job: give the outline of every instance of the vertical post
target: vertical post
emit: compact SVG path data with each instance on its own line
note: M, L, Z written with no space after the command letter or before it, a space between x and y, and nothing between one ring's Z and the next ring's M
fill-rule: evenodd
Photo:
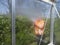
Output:
M54 14L55 11L53 5L51 6L50 15L50 25L51 23L50 28L50 43L47 45L54 45L53 42L54 38L53 40L54 36L54 17L55 19Z
M54 43L53 42L53 38L54 26L54 19L52 13L53 15L52 11L53 13L53 5L52 4L51 9L50 13L51 11L50 16L50 24L51 22L50 29L50 42Z
M12 7L11 11L12 11L11 15L12 17L12 45L16 45L15 42L16 44L16 40L15 37L16 39L15 32L15 14L16 16L15 11L15 0L11 0L12 4L11 7Z

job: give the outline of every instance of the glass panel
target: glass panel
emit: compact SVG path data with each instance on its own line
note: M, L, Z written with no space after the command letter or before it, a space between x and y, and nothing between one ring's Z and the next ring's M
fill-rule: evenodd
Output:
M11 16L9 12L9 9L8 0L0 0L0 45L11 45Z
M55 20L55 41L56 39L55 43L56 41L56 45L60 45L60 38L59 40L60 36L60 34L59 36L60 32L59 30L60 30L59 26L60 24L60 20L59 22L60 19L58 15L56 15L57 18ZM57 2L56 5L57 9L59 13L60 16L60 7L59 3L60 5L60 0L55 1Z
M9 2L9 0L4 0L2 1L2 0L0 1L0 45L11 45L11 44L14 44L15 45L15 41L14 40L15 40L15 33L14 30L11 30L12 29L11 26L13 27L13 29L14 29L14 26L13 26L14 23L13 22L14 22L14 20L12 20L13 21L12 23L12 25L11 25L11 13L14 14L13 19L15 19L14 17L16 15L16 20L15 20L16 21L15 24L17 25L15 26L16 28L15 28L16 29L16 45L37 45L40 44L39 42L40 40L39 39L41 39L41 38L39 38L40 37L40 33L41 31L36 34L39 34L39 35L37 35L35 34L35 28L37 30L37 28L40 30L43 30L44 29L43 37L41 41L41 45L47 45L51 41L49 39L50 38L50 9L51 9L51 5L48 4L43 2L45 2L37 1L37 0L15 0L16 1L16 14L15 14L15 12L12 11L15 11L14 9L13 10L11 9L11 5L10 4L13 4L14 5L14 3ZM54 29L56 29L54 30L54 44L57 44L58 45L60 44L60 39L59 39L60 37L59 34L60 33L59 30L60 28L59 28L60 22L58 22L60 19L58 18L58 15L56 14L57 12L53 11L54 14L53 15L55 15L55 25L54 25L55 26ZM56 1L56 7L57 7L58 12L60 12L59 8L60 10L59 3L60 3L60 1L59 0ZM38 26L35 25L37 21L38 18L38 21L42 20L43 23L39 22L40 24L37 23L38 24ZM43 25L43 28L40 27L37 27L40 26L40 24L45 24L46 23L46 26L45 25ZM14 39L12 40L12 38ZM47 22L46 21L47 20ZM13 37L11 38L11 37ZM14 2L14 1L13 1ZM13 8L13 7L12 7ZM13 12L13 13L12 13ZM36 22L35 21L36 21ZM44 23L45 22L45 23ZM36 26L36 27L35 26ZM13 33L14 33L14 34ZM11 42L12 42L12 43ZM14 42L14 43L13 43Z
M50 13L50 8L51 6L50 5L43 2L38 2L35 0L16 0L16 45L37 45L37 40L39 39L35 34L34 26L34 22L36 19L40 19L40 18L45 20L45 22L47 18L48 20L47 25L46 25L44 34L43 39L44 41L40 44L45 44L43 45L48 44L49 40L49 36L50 26L50 18L49 20L50 16L49 17Z
M57 45L60 45L60 34L59 36L60 32L59 30L60 28L59 27L60 23L59 19L60 20L59 18L56 18L55 23L55 41ZM59 22L58 23L58 21L59 21Z

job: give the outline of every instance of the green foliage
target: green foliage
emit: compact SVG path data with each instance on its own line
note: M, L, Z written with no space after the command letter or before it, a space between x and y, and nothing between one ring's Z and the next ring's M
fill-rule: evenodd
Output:
M55 38L57 45L60 45L60 19L58 18L56 18L55 21L55 37L57 38Z
M11 31L10 28L11 30L10 22L10 18L9 18L5 16L0 16L0 45L11 45L10 42L11 44L10 40L11 42Z
M33 26L34 28L33 23L30 19L29 19L23 16L17 16L16 19L16 45L31 45L29 44L33 45L32 44L34 45L35 44L34 40L35 42L35 38L33 37L36 35L34 35L34 31ZM11 45L11 38L12 40L11 35L12 37L11 33L12 35L11 30L12 32L11 27L11 17L9 16L0 16L0 45ZM49 42L50 30L50 19L48 19L45 29L45 30L43 38L47 44ZM59 33L60 34L59 30L60 28L59 24L60 26L60 20L59 22L60 19L57 18L55 22L55 29L56 41L59 42L60 42L59 38L60 39ZM30 35L31 34L33 34L34 36ZM43 43L43 45L44 45L44 44Z
M30 20L24 17L20 16L19 16L17 17L16 18L16 45L28 45L28 44L33 42L34 38L29 34L32 33L33 28L32 23ZM12 35L11 30L11 18L8 16L0 16L0 45L11 45L11 38L12 40L11 35L12 37L11 33Z
M49 42L50 32L50 19L47 20L49 21L47 21L44 33L44 39L46 42L47 44Z
M17 16L16 23L16 39L17 45L27 45L33 42L34 38L29 34L32 33L33 29L32 22L28 19L24 17L20 17L22 16L18 17ZM19 18L20 18L20 19L19 20Z

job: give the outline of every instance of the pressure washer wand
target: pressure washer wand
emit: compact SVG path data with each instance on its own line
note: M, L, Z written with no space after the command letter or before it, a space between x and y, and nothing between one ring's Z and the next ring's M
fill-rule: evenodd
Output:
M42 40L43 36L41 34L41 38L39 38L39 45L41 45Z

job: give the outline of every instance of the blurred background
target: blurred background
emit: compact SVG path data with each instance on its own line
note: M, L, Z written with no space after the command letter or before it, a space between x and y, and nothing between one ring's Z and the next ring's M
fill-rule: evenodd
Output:
M16 39L15 37L16 43L16 45L37 45L37 38L35 34L34 33L34 28L33 21L37 19L38 18L42 18L46 20L47 19L48 20L46 25L44 34L43 39L43 43L40 45L47 45L48 44L50 39L49 40L50 36L50 11L51 5L40 1L41 2L37 2L37 0L15 0L15 31ZM11 18L12 13L11 15L12 11L12 6L10 5L14 4L14 0L12 4L11 0L0 0L0 45L12 45L12 33L13 35L12 30L12 26L11 28L12 24L11 21L12 23L12 16ZM55 23L54 28L54 41L56 45L60 45L60 17L59 19L56 13L56 11L54 11L54 16L55 14L54 18L55 16L55 21L54 25ZM56 7L60 14L60 6L59 3L60 5L60 0L56 0Z

